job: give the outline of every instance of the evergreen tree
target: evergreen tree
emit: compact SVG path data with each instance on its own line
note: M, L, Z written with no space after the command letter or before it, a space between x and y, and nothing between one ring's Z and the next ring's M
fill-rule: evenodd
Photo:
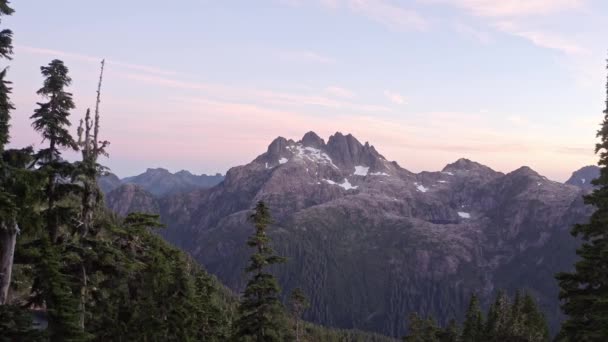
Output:
M67 129L70 125L69 111L75 107L70 93L64 89L71 84L71 79L68 75L68 69L60 60L54 60L47 66L41 67L41 73L45 78L42 88L36 93L49 101L40 104L32 116L34 129L42 134L43 140L49 142L48 148L42 149L35 155L40 166L38 170L47 179L46 184L45 200L47 205L44 211L47 236L40 236L37 246L43 253L38 256L36 278L33 285L33 290L40 304L45 304L47 308L49 337L51 341L80 341L89 339L80 323L79 302L74 294L77 285L74 280L79 278L71 273L68 266L73 263L74 247L68 240L69 236L59 239L60 227L74 228L78 220L78 206L70 200L69 196L79 187L68 180L74 172L73 165L61 159L61 149L70 148L77 150L77 145Z
M483 331L484 327L483 317L477 296L474 293L471 297L467 311L465 320L463 324L463 329L461 339L464 342L479 342L483 341L484 335Z
M450 320L447 326L439 332L438 336L440 342L457 342L461 341L460 338L460 334L458 325L454 319Z
M284 309L279 298L280 288L274 276L267 271L268 266L285 262L284 258L277 256L270 246L270 240L266 231L271 222L270 212L266 205L260 201L256 206L254 213L250 217L257 231L248 239L247 245L255 249L255 253L251 256L249 265L245 272L254 274L248 282L239 309L239 316L235 328L235 340L240 341L271 342L284 341L287 332Z
M40 103L32 116L34 129L42 134L43 141L49 141L49 147L39 151L37 157L41 166L40 170L46 174L48 178L46 193L48 203L47 208L47 229L52 243L56 243L59 235L60 217L67 217L65 208L57 206L57 202L61 199L60 196L66 192L57 189L64 184L58 182L58 176L66 176L70 174L69 163L60 160L60 150L66 148L77 150L77 144L67 129L71 124L69 120L70 110L75 108L71 93L67 92L65 88L70 85L72 80L68 75L68 69L61 60L54 60L47 66L41 67L41 72L45 79L42 88L38 90L37 94L48 99L48 102Z
M512 320L510 299L504 291L499 291L495 301L491 306L488 313L488 316L485 327L485 341L504 341L510 334Z
M310 305L310 304L304 293L300 288L295 288L292 292L290 296L290 303L292 315L295 322L295 333L296 341L299 342L302 334L301 329L301 324L302 316L304 312Z
M417 313L411 313L408 319L408 334L403 338L404 342L440 342L440 332L441 332L434 319L430 317L425 319L421 318Z
M599 156L600 176L591 183L597 188L584 198L585 203L596 208L588 223L576 225L572 231L572 235L582 239L583 243L577 251L580 260L575 264L574 271L570 273L561 273L557 275L560 288L560 298L562 302L562 310L569 317L562 323L560 338L565 341L608 341L608 225L606 221L608 214L608 81L606 85L607 96L603 122L597 136L600 140L595 149Z

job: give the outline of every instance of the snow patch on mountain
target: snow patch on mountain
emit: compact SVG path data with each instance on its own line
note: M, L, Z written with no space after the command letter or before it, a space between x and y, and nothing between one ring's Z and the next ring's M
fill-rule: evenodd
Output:
M372 173L371 174L371 175L376 176L391 176L388 173L384 172L374 172Z
M369 171L369 167L361 166L355 166L355 170L354 175L362 176L366 176L367 175Z
M341 187L346 190L357 189L358 187L359 186L354 186L345 178L343 182L339 184L331 180L326 179L322 179L329 184L333 185L337 185Z
M279 159L279 164L284 164L288 162L288 159L284 158L280 158L282 159Z
M416 185L417 191L424 193L426 193L429 189L422 185L417 183L413 183Z
M319 149L313 147L305 146L298 144L294 145L287 146L287 149L294 153L297 158L310 160L310 161L323 164L328 164L337 169L339 168L334 164L332 159L324 152Z
M470 213L464 212L458 212L458 216L465 219L469 219L471 217Z

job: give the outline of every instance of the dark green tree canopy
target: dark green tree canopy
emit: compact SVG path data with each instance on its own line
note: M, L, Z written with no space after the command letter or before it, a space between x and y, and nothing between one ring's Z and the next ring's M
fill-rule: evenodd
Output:
M560 297L563 311L568 317L561 327L560 338L566 341L608 341L608 194L608 81L606 88L606 106L601 127L597 134L600 141L596 146L595 150L599 155L600 176L592 182L597 188L584 198L586 204L593 206L595 210L587 224L576 225L572 231L573 236L581 238L583 242L577 253L580 259L575 265L573 273L561 273L557 275L560 287Z
M46 98L49 102L38 103L39 108L37 108L31 118L33 121L32 125L35 130L41 133L43 140L47 140L51 143L49 149L44 150L43 156L49 158L49 160L56 159L59 148L70 148L76 150L77 145L67 128L71 125L69 118L71 110L75 108L71 93L68 92L64 89L71 84L71 79L68 75L68 69L61 60L53 60L46 66L41 67L41 73L45 77L43 87L38 90L37 94Z

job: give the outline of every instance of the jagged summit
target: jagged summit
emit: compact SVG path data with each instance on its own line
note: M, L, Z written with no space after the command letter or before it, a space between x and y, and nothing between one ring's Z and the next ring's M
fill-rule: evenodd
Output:
M321 138L314 132L312 131L308 131L303 137L300 142L305 146L308 147L312 147L316 148L321 149L325 147L325 141Z

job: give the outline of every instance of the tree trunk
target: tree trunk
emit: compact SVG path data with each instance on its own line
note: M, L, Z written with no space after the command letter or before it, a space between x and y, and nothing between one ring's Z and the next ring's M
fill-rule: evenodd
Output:
M80 293L80 311L80 321L79 321L81 329L84 331L85 327L86 302L87 277L86 269L84 265L85 264L81 265L81 281L82 281Z
M7 227L5 223L2 223L0 227L0 305L6 304L8 301L8 296L11 280L15 247L16 243L16 237L19 229L16 223L14 223L14 227Z

